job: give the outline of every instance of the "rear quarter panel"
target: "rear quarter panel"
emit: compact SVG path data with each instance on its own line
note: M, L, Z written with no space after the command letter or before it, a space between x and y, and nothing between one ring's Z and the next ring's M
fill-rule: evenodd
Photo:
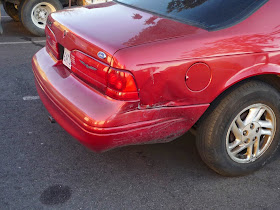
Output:
M115 53L112 65L117 68L130 70L135 76L140 93L141 105L148 107L202 104L211 103L219 94L234 84L246 78L257 75L264 74L279 74L280 70L279 66L280 62L280 27L279 16L280 1L275 0L271 0L251 16L242 22L232 27L218 31L203 33L197 33L194 30L193 34L186 37L175 38L123 49ZM186 73L190 66L198 62L202 62L208 64L211 69L211 81L208 87L201 91L194 92L187 88L185 80ZM141 31L132 41L136 41L145 35L145 31ZM195 80L200 81L198 76Z

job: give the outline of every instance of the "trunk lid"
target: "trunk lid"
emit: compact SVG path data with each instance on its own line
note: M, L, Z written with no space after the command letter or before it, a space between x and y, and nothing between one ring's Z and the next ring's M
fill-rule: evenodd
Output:
M47 24L55 34L58 43L69 50L79 50L91 56L100 60L97 53L101 51L107 54L107 59L100 59L104 62L110 65L113 54L120 49L152 42L178 37L196 34L200 31L204 31L204 30L168 19L163 18L141 11L119 4L112 2L107 3L68 9L51 14Z

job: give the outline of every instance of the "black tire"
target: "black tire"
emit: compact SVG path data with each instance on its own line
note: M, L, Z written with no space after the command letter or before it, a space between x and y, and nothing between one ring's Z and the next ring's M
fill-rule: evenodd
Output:
M18 10L15 6L15 4L8 2L3 2L3 6L5 11L14 21L18 22L20 21L19 16Z
M51 5L55 8L55 11L63 9L63 7L59 0L24 0L21 4L19 10L20 18L22 22L26 29L27 29L33 34L39 36L45 36L44 24L42 23L40 27L36 26L36 25L33 21L31 16L33 15L32 12L33 8L35 8L38 4L43 3L47 3Z
M210 107L211 111L203 117L198 128L196 145L199 153L203 161L212 169L218 173L225 176L242 176L253 172L265 165L275 152L279 144L280 112L280 95L273 87L263 82L252 80L242 84L232 90L224 97ZM274 124L273 131L274 135L271 135L272 142L268 144L267 149L262 152L258 158L252 158L251 162L239 162L240 159L249 154L248 149L245 154L246 149L236 156L237 158L241 157L237 161L232 158L228 150L231 150L228 145L233 134L229 129L238 124L235 120L237 116L252 105L255 105L260 104L264 105L272 110L274 115L273 119ZM263 140L270 137L258 136L261 146L267 144L263 141L269 142L269 140ZM246 132L240 128L238 128L240 138L243 139ZM234 148L240 148L246 145L247 141L240 141L243 143ZM267 111L266 111L260 120L269 115ZM251 142L252 148L256 145L253 143L254 139ZM248 115L244 112L245 116L242 119L246 119ZM260 126L261 132L264 130L262 126ZM233 142L237 142L235 137ZM253 152L258 150L252 149ZM253 155L249 156L247 157L253 157Z

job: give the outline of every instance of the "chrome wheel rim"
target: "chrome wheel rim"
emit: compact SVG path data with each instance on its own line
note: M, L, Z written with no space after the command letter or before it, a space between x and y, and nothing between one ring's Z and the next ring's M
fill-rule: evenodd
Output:
M233 160L238 163L248 163L253 162L262 156L271 144L274 138L276 127L276 117L272 109L266 105L260 103L249 106L241 111L235 118L232 122L228 130L226 140L226 147L229 157Z
M56 11L55 7L51 4L46 2L42 2L34 6L31 13L31 17L32 21L36 27L43 29L45 28L48 15L51 13Z

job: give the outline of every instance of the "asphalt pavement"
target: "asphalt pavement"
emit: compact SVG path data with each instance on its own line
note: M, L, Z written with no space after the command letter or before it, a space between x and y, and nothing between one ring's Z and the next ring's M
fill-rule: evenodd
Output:
M115 149L98 155L84 147L73 138L57 124L50 124L47 118L48 113L39 99L35 88L31 65L31 57L44 46L44 38L33 37L21 24L13 22L5 13L3 19L4 35L0 36L0 199L0 209L246 209L280 209L280 153L265 167L252 175L236 178L230 178L222 177L206 167L201 160L195 147L195 138L189 133L169 143L162 144L131 146Z

